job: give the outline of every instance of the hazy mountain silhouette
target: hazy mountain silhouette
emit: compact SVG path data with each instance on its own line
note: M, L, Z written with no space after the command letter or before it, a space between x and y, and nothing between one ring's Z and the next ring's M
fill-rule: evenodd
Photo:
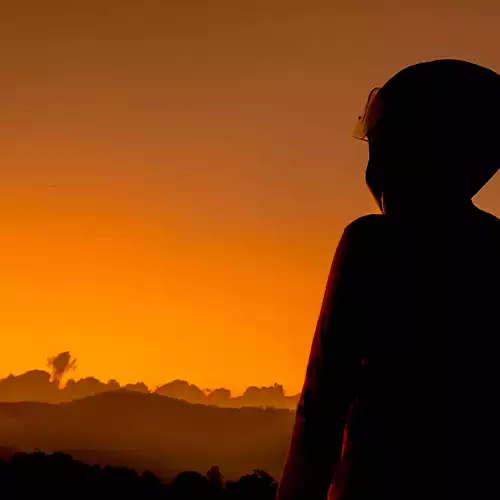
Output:
M41 450L48 452L63 451L71 454L76 458L90 463L128 466L140 470L149 469L166 478L184 470L206 470L214 464L219 464L228 478L236 478L256 468L265 470L277 478L281 472L291 432L294 415L293 411L256 408L221 408L213 406L197 405L155 394L143 394L137 391L115 390L67 403L55 404L29 402L21 403L0 403L0 442L4 447L25 451Z
M120 389L120 385L116 381L112 380L107 383L104 383L93 377L89 377L77 380L70 379L64 388L60 390L60 402L65 401L70 401L114 390ZM54 401L46 401L49 402L56 402ZM1 398L1 391L0 393L0 400Z
M77 380L69 379L64 387L60 387L61 375L55 377L47 372L39 370L33 370L17 376L12 375L0 380L0 402L23 402L28 401L35 402L58 403L73 401L95 395L120 389L145 393L150 392L146 384L140 382L133 384L128 384L123 387L115 380L103 382L93 377L88 377ZM295 410L300 396L285 396L283 386L276 384L270 387L248 387L242 396L232 397L230 389L220 388L210 391L204 391L195 385L182 380L176 380L157 387L154 393L161 395L194 403L234 408L253 406L258 407L271 407Z
M161 386L156 389L155 393L165 396L183 400L194 403L202 403L205 398L205 393L195 385L189 384L188 382L180 380L176 380Z
M129 391L134 391L142 393L147 394L150 392L147 386L147 385L142 382L137 383L124 385L123 389Z
M0 379L0 400L5 402L14 401L32 401L59 402L61 398L61 393L57 383L51 382L51 375L47 372L39 370L33 370L17 376L10 375L4 379Z
M206 395L205 400L207 404L216 405L226 407L230 407L234 403L236 398L231 398L231 391L224 388L220 388L213 391ZM279 404L274 406L279 407Z
M260 387L252 386L247 389L241 397L233 398L233 403L237 406L273 406L279 408L286 408L295 409L299 399L299 395L289 397L285 396L283 385L275 384L270 387Z

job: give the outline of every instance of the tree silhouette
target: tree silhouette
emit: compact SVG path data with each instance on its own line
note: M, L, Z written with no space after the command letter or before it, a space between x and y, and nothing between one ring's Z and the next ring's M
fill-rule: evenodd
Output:
M28 499L37 498L58 498L69 497L73 500L94 499L101 500L113 498L150 500L274 500L276 496L277 482L264 471L258 469L234 482L229 482L225 485L218 466L212 466L205 476L193 471L182 472L169 484L165 484L152 472L146 471L141 475L134 470L126 467L118 467L90 465L73 459L69 454L61 453L45 454L41 452L29 453L14 453L9 460L0 460L0 484L2 484L2 498Z

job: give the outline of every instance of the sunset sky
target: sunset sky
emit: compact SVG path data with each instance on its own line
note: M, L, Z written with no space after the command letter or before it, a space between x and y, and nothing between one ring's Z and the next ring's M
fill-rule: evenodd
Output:
M154 389L157 384L181 377L204 388L224 386L240 393L246 386L282 383L289 394L299 391L332 256L343 228L355 218L377 210L364 183L367 145L350 137L370 88L382 84L401 67L423 60L446 57L466 59L500 71L500 3L489 0L354 1L322 0L0 0L0 330L4 338L0 356L0 377L46 366L46 357L69 349L78 360L75 377L115 378L124 383L141 380ZM500 216L500 176L495 177L476 199L478 205Z

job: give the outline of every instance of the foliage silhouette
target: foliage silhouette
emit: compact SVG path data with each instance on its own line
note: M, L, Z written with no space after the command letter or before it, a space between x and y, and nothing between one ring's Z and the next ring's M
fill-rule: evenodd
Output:
M18 499L70 497L77 500L91 498L95 499L124 498L128 499L201 500L272 500L276 498L277 482L263 470L256 470L251 474L243 476L237 481L224 483L220 472L217 466L212 467L205 475L192 471L186 471L179 474L169 483L164 483L150 471L139 474L132 468L90 465L74 459L69 454L61 453L45 454L39 451L31 454L16 453L6 460L0 459L0 482L4 497Z

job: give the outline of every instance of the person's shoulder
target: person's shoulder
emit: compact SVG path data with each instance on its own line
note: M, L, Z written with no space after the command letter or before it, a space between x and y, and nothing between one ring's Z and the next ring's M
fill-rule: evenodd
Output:
M490 213L475 207L476 209L475 211L476 217L474 221L476 226L480 230L482 237L486 238L487 244L495 246L495 250L500 249L500 219L494 215Z
M385 226L387 222L387 216L380 214L369 214L360 217L356 219L350 223L346 226L346 230L352 231L353 230L358 231L367 230L371 230L372 228Z
M390 222L385 215L370 214L358 218L346 226L343 232L339 246L344 255L350 255L353 259L365 261L373 258L377 258L381 255L387 253L387 249L391 247L392 233Z
M360 217L348 224L345 228L336 251L336 262L354 279L363 281L376 279L375 275L380 267L378 264L385 258L391 245L389 235L387 216L383 215L377 215L373 214Z
M487 212L477 207L475 207L475 213L479 216L481 221L485 224L491 225L491 226L495 228L499 228L500 226L500 219L496 216L493 214L489 212Z
M362 240L375 238L379 238L386 234L389 229L389 222L387 216L380 214L369 214L358 218L346 226L344 230L344 237L350 240Z

